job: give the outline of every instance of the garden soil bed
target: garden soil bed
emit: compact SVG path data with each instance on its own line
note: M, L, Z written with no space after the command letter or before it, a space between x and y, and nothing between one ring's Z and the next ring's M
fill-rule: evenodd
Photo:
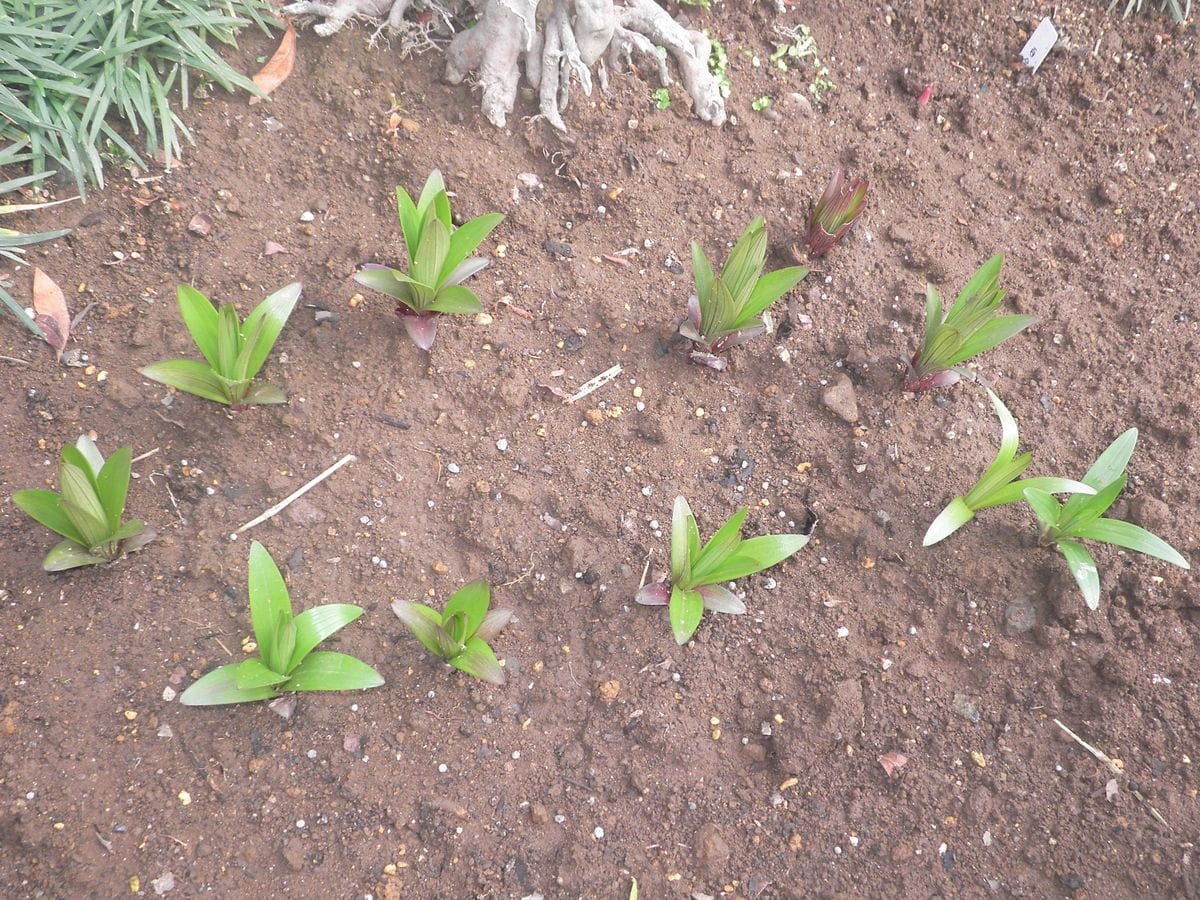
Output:
M1003 250L1009 304L1040 322L980 362L1014 413L1040 473L1080 475L1114 435L1133 425L1142 433L1118 514L1144 524L1197 560L1199 172L1195 30L1058 7L1064 39L1035 76L1016 59L1042 5L854 1L775 14L728 3L704 22L727 44L735 92L724 128L700 124L677 88L669 110L654 110L648 73L612 79L612 97L574 98L564 139L529 118L536 102L525 92L506 134L485 124L469 87L443 85L436 53L403 62L350 28L328 40L303 32L297 69L268 106L215 96L184 114L197 139L180 168L141 185L116 167L104 192L19 223L26 231L68 223L71 236L29 255L67 290L73 312L95 303L73 338L91 368L65 368L7 317L1 335L0 388L0 787L0 882L7 897L186 896L625 898L635 876L644 897L959 896L1195 896L1199 717L1196 577L1148 558L1101 548L1102 609L1088 613L1059 556L1040 547L1026 510L991 511L933 550L920 547L928 521L992 459L999 429L983 391L968 383L922 397L902 393L903 359L918 343L926 277L951 297L985 258ZM753 215L767 216L774 266L790 263L812 200L837 164L872 179L867 211L853 232L774 313L778 332L736 350L723 374L690 364L672 340L690 292L689 241L720 257ZM378 667L388 684L369 693L302 695L289 721L260 705L195 709L169 699L209 668L242 656L249 629L245 584L248 540L261 540L286 572L297 607L342 600L367 611L333 643ZM353 284L357 263L403 261L391 191L416 188L438 166L465 217L499 209L508 218L484 248L494 263L474 281L489 315L444 323L429 357L407 342L388 301ZM686 494L705 533L748 504L747 534L816 526L812 544L779 568L743 581L749 616L708 615L691 645L675 645L663 611L631 603L645 569L665 566L671 502ZM140 379L137 366L192 353L173 300L179 282L248 307L293 279L305 293L264 372L291 403L234 412ZM128 509L162 533L146 550L113 565L48 576L38 566L54 539L11 505L14 490L52 483L57 448L91 431L105 453L128 443L138 461ZM518 618L495 642L510 683L488 687L428 659L389 609L397 597L437 602L478 576ZM772 69L773 24L809 23L839 88L823 106L805 103L806 74ZM357 459L271 521L231 542L230 533L347 453ZM571 406L557 396L619 363L620 377ZM1055 726L1056 718L1123 766L1118 776ZM247 71L273 42L253 34L238 56ZM207 238L186 228L202 212L215 222ZM891 752L908 760L889 775L878 760Z

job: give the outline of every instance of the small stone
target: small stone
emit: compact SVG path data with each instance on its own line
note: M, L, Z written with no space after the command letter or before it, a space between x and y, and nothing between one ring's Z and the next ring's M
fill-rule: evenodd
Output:
M618 680L613 679L602 682L598 687L597 692L599 697L606 702L611 702L616 699L619 694L621 685Z
M701 826L697 831L694 842L696 859L700 866L712 876L716 877L722 874L732 854L732 850L715 824L709 823Z
M550 815L546 807L540 803L532 803L529 808L530 821L534 824L540 826L548 824L550 820Z
M889 227L888 232L888 236L894 243L907 244L914 242L915 236L911 230L905 226L897 223L892 223Z
M1096 188L1096 196L1103 204L1115 205L1120 203L1122 198L1122 192L1119 184L1112 180L1103 180Z
M176 887L174 874L168 871L163 873L160 877L152 880L151 885L156 895L161 896L174 889Z
M1007 634L1014 636L1030 631L1037 623L1037 613L1032 601L1027 596L1016 596L1008 603L1005 613L1005 629Z
M958 715L976 725L981 719L979 711L967 695L956 692L953 699L952 706L953 711Z
M859 420L859 414L854 385L846 374L839 374L821 395L821 403L836 416L847 423L853 423Z
M604 411L597 408L593 408L585 411L584 418L591 426L599 425L604 422L606 417Z
M432 564L431 569L435 574L441 575L445 575L449 573L449 567L445 562L437 561Z

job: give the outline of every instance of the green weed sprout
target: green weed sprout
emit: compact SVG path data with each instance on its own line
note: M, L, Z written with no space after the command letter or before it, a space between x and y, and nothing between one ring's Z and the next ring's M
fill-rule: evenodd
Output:
M665 87L661 87L651 92L650 97L656 108L661 111L670 108L671 100L669 89Z
M441 172L435 169L429 176L416 203L403 187L397 187L395 193L398 216L409 260L409 272L373 264L365 264L354 278L359 284L387 295L399 302L396 310L409 337L423 350L430 351L436 336L436 316L443 314L471 314L483 310L478 296L461 283L489 265L486 259L470 256L505 217L497 212L481 215L456 228L452 223L450 204Z
M1027 487L1023 494L1039 521L1042 545L1055 544L1064 557L1089 609L1098 610L1100 598L1099 572L1095 560L1079 540L1094 540L1146 554L1185 569L1190 569L1190 564L1178 551L1148 530L1129 522L1103 517L1126 485L1125 468L1134 450L1138 435L1136 427L1123 433L1110 444L1084 476L1083 482L1094 489L1093 495L1075 494L1062 505L1042 488Z
M490 588L486 581L480 579L463 586L450 599L441 613L421 603L402 600L394 601L392 608L396 615L428 651L469 675L493 685L505 684L505 674L489 644L512 619L513 611L502 609L490 610Z
M722 354L729 349L766 332L767 327L760 316L770 305L789 291L808 274L808 268L793 266L763 274L767 243L764 218L758 217L749 224L738 240L719 276L715 274L699 243L692 242L692 267L696 291L688 300L688 318L679 328L679 333L692 342L691 360L720 371L726 367L727 361Z
M220 667L204 675L187 688L180 697L180 703L191 706L220 705L271 699L285 692L362 690L382 685L385 681L374 669L356 658L342 653L314 650L319 644L362 615L362 608L349 604L330 604L314 607L294 616L288 590L280 571L264 546L255 540L250 547L248 571L248 590L253 633L260 655Z
M177 291L179 309L190 335L206 360L170 360L144 366L140 374L149 379L215 402L237 407L246 405L286 403L286 396L282 390L272 385L254 382L299 298L302 287L300 283L292 283L267 297L241 323L233 303L222 304L219 311L208 298L190 286L180 285Z
M1095 489L1087 484L1065 478L1045 476L1019 479L1032 462L1032 453L1016 454L1019 441L1018 427L1014 417L995 393L986 389L1001 425L1001 444L994 460L971 490L965 495L955 497L930 525L923 539L923 546L931 546L941 541L973 519L976 512L982 509L1014 503L1024 499L1024 491L1029 488L1039 489L1047 493L1066 493L1095 494Z
M1031 325L1037 319L1027 315L998 315L1001 302L1007 292L998 285L1004 258L1003 254L996 254L978 269L947 311L937 290L932 284L928 284L925 318L925 336L921 349L911 358L905 390L919 392L956 383L964 373L957 367L971 358L993 348Z
M847 184L840 166L833 174L827 187L814 206L807 235L807 244L810 256L816 258L826 255L851 227L863 211L863 203L869 189L869 180L857 177Z
M687 644L697 629L705 610L734 614L744 614L747 608L738 597L721 584L763 571L781 562L800 550L810 541L810 535L796 534L771 535L742 539L740 531L748 510L744 507L727 520L701 549L696 519L685 498L677 495L674 503L671 532L671 588L660 582L645 585L635 596L636 603L653 606L668 605L672 632L678 644Z
M156 533L139 520L122 521L131 470L131 448L121 447L105 461L92 439L84 435L73 445L66 445L61 449L58 476L61 493L43 489L22 490L13 495L13 502L29 516L65 539L50 550L43 562L43 570L53 572L107 562L140 548L155 538Z

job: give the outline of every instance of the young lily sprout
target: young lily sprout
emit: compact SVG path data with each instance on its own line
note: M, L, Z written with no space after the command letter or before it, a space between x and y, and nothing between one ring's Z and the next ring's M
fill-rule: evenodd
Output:
M762 271L766 256L767 242L764 218L758 217L749 224L736 243L719 275L714 274L712 267L699 244L692 242L692 266L696 291L688 300L688 318L679 328L679 333L692 342L691 359L718 371L726 368L727 360L722 354L729 349L766 332L767 326L760 316L769 306L793 288L808 272L807 268L797 266L776 270L764 275Z
M284 692L363 690L382 685L385 681L373 668L354 657L342 653L314 650L319 644L362 615L362 608L352 604L330 604L314 607L294 616L288 590L280 571L263 545L255 540L249 550L248 587L251 622L258 655L216 668L204 675L187 688L180 697L181 704L192 706L220 705L271 699Z
M1087 484L1069 479L1056 477L1036 477L1018 480L1032 462L1032 452L1016 455L1019 438L1017 424L1013 416L996 394L986 389L1001 425L1001 444L994 460L971 490L965 495L955 497L930 525L924 537L923 545L928 547L939 542L970 521L979 510L1020 501L1024 498L1024 489L1036 488L1048 493L1068 493L1095 494L1095 489Z
M401 600L395 601L391 609L427 650L462 671L483 681L497 685L505 684L505 674L489 644L512 619L513 611L502 609L490 610L490 588L486 581L481 579L463 586L450 599L441 613L420 603Z
M998 315L1001 302L1007 292L998 285L1004 258L1003 254L996 254L980 267L947 310L937 290L932 284L928 284L925 318L925 336L921 349L911 358L905 390L919 392L955 384L964 373L957 367L969 359L994 347L1031 325L1037 319L1027 315Z
M695 634L705 610L743 615L746 611L744 603L722 584L765 570L781 562L800 550L809 542L811 534L791 534L771 535L742 539L740 530L748 511L744 507L729 518L701 549L697 523L685 498L678 496L674 503L671 532L671 587L659 582L644 585L634 599L642 605L667 605L673 634L678 644L685 644Z
M814 258L825 256L851 227L862 212L865 198L869 189L869 180L857 177L847 184L840 166L834 173L825 191L814 206L807 236L809 255Z
M1083 482L1094 489L1093 495L1075 494L1062 505L1045 490L1031 486L1024 489L1024 496L1039 521L1042 545L1055 544L1064 557L1089 609L1099 609L1100 585L1098 567L1087 549L1080 543L1081 539L1099 541L1143 553L1185 569L1190 569L1190 564L1176 549L1149 531L1132 523L1103 516L1124 489L1127 478L1124 470L1134 450L1138 435L1137 428L1132 428L1123 433L1110 444L1084 476Z
M43 562L43 570L52 572L107 562L140 548L155 538L156 533L139 520L122 521L131 470L131 448L122 447L105 460L90 437L82 434L75 445L65 445L60 452L61 461L58 470L60 493L42 489L21 490L12 495L14 504L35 520L65 539L50 550Z
M222 304L219 310L201 292L182 284L177 289L178 305L186 327L206 362L182 359L157 362L143 367L140 373L146 378L213 401L235 407L256 404L286 404L286 394L274 385L254 382L295 306L302 289L301 283L292 283L268 296L241 322L232 303Z
M423 350L430 351L436 336L437 316L444 314L467 314L480 312L483 308L477 295L461 284L488 265L487 259L470 256L504 218L499 212L481 215L456 228L452 223L449 199L440 170L434 170L429 176L416 204L403 187L397 187L395 193L398 216L409 261L409 272L368 263L354 277L358 283L394 298L398 303L396 310L410 338Z

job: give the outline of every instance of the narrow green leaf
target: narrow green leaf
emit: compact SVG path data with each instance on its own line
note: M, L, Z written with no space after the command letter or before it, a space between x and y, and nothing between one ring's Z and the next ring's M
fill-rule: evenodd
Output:
M242 327L242 334L248 339L253 334L252 347L249 358L249 364L243 377L254 378L261 369L295 307L301 294L302 286L300 282L294 282L269 295L250 313ZM258 322L262 322L260 330Z
M928 374L933 371L933 356L932 351L941 329L944 318L943 307L940 296L935 286L928 283L926 289L925 332L921 350L916 363L916 368L919 375Z
M425 216L435 204L439 194L444 195L446 190L442 173L437 169L433 169L427 178L417 203L417 211L421 216Z
M489 213L470 220L458 228L453 230L450 236L447 255L438 279L439 283L444 282L453 270L469 256L490 234L504 219L504 215L497 213Z
M721 276L733 300L735 307L740 308L749 297L756 280L761 272L766 254L767 241L764 218L758 217L749 224L733 248L722 271Z
M734 552L741 543L740 531L749 509L744 507L733 514L714 534L692 561L692 568L689 583L680 586L690 587L707 583L707 575Z
M94 490L96 487L96 476L99 468L93 468L93 462L78 446L68 444L60 448L60 465L70 465L80 470ZM93 445L91 449L98 457L98 453Z
M1127 476L1123 474L1110 484L1100 489L1093 495L1074 495L1068 499L1057 527L1055 536L1075 537L1079 530L1100 518L1111 507L1126 485ZM1071 510L1071 500L1078 498L1082 501Z
M220 705L263 700L273 698L276 694L275 687L268 686L252 689L240 689L237 684L237 674L240 663L236 663L222 666L206 674L191 685L179 696L180 703L189 706Z
M354 276L354 280L359 284L370 289L378 291L411 306L410 295L409 278L397 270L382 268L370 268L358 271Z
M44 571L49 572L63 571L79 567L103 563L108 561L107 557L93 553L87 548L70 540L64 540L51 549L44 559L42 565Z
M83 538L82 545L94 549L106 541L111 533L106 515L91 481L78 466L65 464L60 467L59 476L61 495L61 507Z
M427 307L428 310L447 314L468 314L480 312L483 307L477 295L467 288L457 285L448 285L438 290L434 299Z
M102 507L106 512L109 531L115 533L120 527L122 514L124 509L131 472L131 447L122 447L109 456L108 460L104 462L97 478L97 493Z
M742 541L735 554L711 572L708 577L713 582L731 581L769 568L783 561L807 545L810 539L810 535L788 534L755 537Z
M222 305L218 312L217 331L217 363L215 367L217 374L231 380L238 380L236 373L236 361L242 345L239 321L235 306L230 302Z
M671 532L671 559L670 564L672 580L676 583L684 582L690 578L690 571L688 545L688 529L687 520L693 517L689 506L685 498L681 495L676 497L673 508Z
M686 644L695 633L703 616L704 606L703 598L696 590L685 590L673 585L669 605L669 618L674 638L679 645Z
M255 382L249 386L239 403L250 405L278 405L287 403L287 396L282 389L268 383Z
M1093 559L1084 546L1072 540L1058 540L1057 545L1067 562L1072 576L1081 590L1088 608L1094 611L1099 608L1100 588L1098 569Z
M1038 476L1013 482L992 493L987 503L979 505L976 509L1003 505L1021 500L1024 496L1024 490L1031 487L1050 493L1071 493L1094 494L1094 489L1083 483L1069 479L1050 476Z
M432 287L436 286L445 261L449 245L449 235L445 226L438 219L426 223L416 255L411 267L413 281Z
M40 524L75 543L84 544L83 537L60 506L60 496L55 492L43 489L27 489L15 493L12 498L15 505Z
M1004 254L996 254L980 266L956 298L947 316L957 313L961 314L964 308L969 306L981 296L985 296L995 285L999 278L1004 262Z
M713 584L706 584L696 589L703 599L705 611L737 615L745 614L747 610L743 601L724 586Z
M177 289L177 302L184 322L193 340L211 367L218 367L218 355L217 332L218 313L212 302L196 289L186 285L179 285Z
M283 683L288 680L288 675L277 673L270 669L257 657L252 657L244 660L235 666L235 684L237 689L241 691L251 691Z
M82 435L76 440L75 447L87 462L87 469L97 480L105 462L94 441L88 435Z
M700 245L692 240L692 279L696 284L696 296L700 298L701 307L708 302L708 292L712 287L713 273L712 266Z
M422 603L417 603L407 600L397 600L392 605L392 612L427 650L435 656L444 656L443 651L450 640L442 626L442 614Z
M1186 558L1168 543L1147 530L1133 523L1109 518L1100 518L1077 530L1074 535L1080 538L1099 541L1149 555L1187 570L1191 568Z
M226 405L231 405L225 384L207 364L198 361L179 359L158 362L145 366L140 370L142 376L148 379L203 398Z
M941 541L973 519L974 511L965 501L963 497L955 497L941 512L930 525L923 539L923 546L928 547Z
M448 601L442 615L443 623L447 622L452 616L461 613L465 616L465 628L462 641L474 635L485 617L490 603L490 587L484 579L478 579L461 587Z
M736 320L736 324L740 327L760 314L774 302L794 288L808 273L808 269L800 266L794 266L772 271L760 277L754 285L749 297Z
M286 660L275 660L273 652L276 645L276 632L280 621L292 621L292 610L287 588L281 573L268 552L260 542L254 541L250 548L248 570L248 590L253 632L264 664L275 672L287 672Z
M448 661L452 666L482 681L496 685L503 685L506 681L504 670L500 665L491 647L484 641L475 636L467 641L463 651Z
M956 352L952 354L948 360L948 366L957 365L998 345L1029 327L1037 321L1035 316L1021 315L1008 315L992 319L966 338Z
M415 259L421 235L421 218L411 197L403 187L397 187L395 193L398 217L404 239L410 267Z
M291 671L317 646L345 626L359 618L363 613L362 608L351 604L327 604L306 610L295 617L294 621L296 637L295 646L288 660L287 671Z
M702 304L701 333L706 340L713 340L733 330L736 317L736 307L734 299L724 281L722 276L715 276L710 286L709 295L709 309L705 310Z
M291 678L281 687L282 691L344 691L369 689L384 684L384 679L376 670L354 657L345 654L327 651L314 651L307 656L291 674Z
M1119 435L1101 454L1081 480L1099 491L1114 482L1125 470L1137 444L1138 432L1137 428L1131 428ZM1063 518L1072 514L1088 500L1085 496L1075 495L1067 501Z
M1046 490L1026 485L1023 489L1023 495L1037 518L1043 532L1050 532L1058 523L1062 514L1062 507L1057 500L1053 497Z

